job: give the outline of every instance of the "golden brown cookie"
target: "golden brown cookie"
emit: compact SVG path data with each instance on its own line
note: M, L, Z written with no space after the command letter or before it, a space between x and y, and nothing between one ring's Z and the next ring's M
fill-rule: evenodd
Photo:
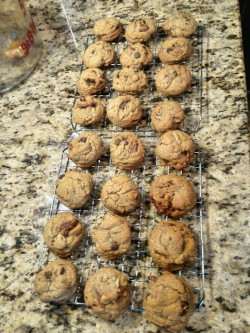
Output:
M193 47L191 42L187 39L183 37L175 37L177 38L172 38L165 41L162 45L159 52L159 56L160 60L164 63L174 63L183 61L188 59L193 53Z
M109 102L107 108L107 116L108 118L113 124L122 128L130 128L136 125L141 119L143 115L143 113L141 107L140 100L130 95L126 95L122 96L119 96L115 98L109 100Z
M172 271L190 268L193 264L195 260L196 252L196 247L195 236L191 229L186 226L183 222L175 221L162 221L156 225L151 232L148 238L148 246L150 254L152 257L153 261L161 267L169 271Z
M77 82L77 88L80 95L91 95L101 91L102 90L106 87L108 82L102 70L98 68L90 68L83 70Z
M50 263L40 271L36 275L34 283L35 287L35 291L42 302L54 302L63 303L67 301L74 295L77 290L78 284L78 276L77 271L74 265L70 262L65 260L60 259Z
M102 40L108 42L115 40L120 34L122 30L121 24L120 24L119 20L113 17L108 17L110 18L104 18L99 20L95 22L95 24L93 28L93 33Z
M194 189L192 183L183 176L170 174L168 175L163 175L156 178L152 183L150 189L150 199L153 204L158 212L166 214L171 217L179 217L183 216L193 209L196 203L197 196Z
M101 200L105 207L106 207L113 212L119 214L127 214L133 211L138 207L139 203L139 194L135 185L131 178L125 175L117 175L107 181L104 185L101 192Z
M120 58L120 63L121 63L123 67L130 67L138 69L151 63L153 59L153 55L150 49L145 45L140 43L136 43L134 44L129 46L122 51Z
M155 152L157 156L161 159L168 165L178 170L180 170L188 166L194 157L196 148L195 144L191 136L188 134L179 130L172 130L174 131L169 131L163 134L159 139L157 143Z
M128 94L134 94L141 93L147 85L148 83L147 77L145 73L143 71L132 68L123 68L123 69L115 71L114 73L113 80L113 88L117 91L121 93Z
M83 57L83 61L84 65L88 68L94 67L96 68L109 66L114 60L115 58L115 53L114 49L112 45L106 42L102 41L96 41L98 42L92 44L88 47L84 53Z
M185 92L190 91L191 85L191 74L189 70L187 69L186 65L180 65L174 64L176 65L168 65L160 70L156 75L155 80L155 84L158 91L163 94L167 96L177 96Z
M179 332L186 326L195 308L194 295L192 287L184 277L175 275L165 271L164 274L150 282L147 289L143 304L146 318L158 326L163 327L170 332Z
M114 259L122 255L128 251L131 245L131 229L129 221L125 218L111 213L107 213L102 221L94 229L92 233L92 237L95 244L97 253L103 257L107 259Z
M151 122L153 126L158 132L163 133L172 130L180 128L181 125L184 120L185 116L185 114L182 108L178 102L169 100L164 100L152 108L151 115Z
M90 95L88 96L82 96L78 99L76 101L72 110L72 119L76 124L83 125L91 125L99 123L103 119L104 113L104 108L103 104L101 100Z
M131 289L127 278L125 274L114 268L110 267L103 267L98 270L90 277L86 283L84 291L84 299L87 306L91 307L93 312L103 319L110 320L114 320L124 314L128 308L130 304L131 300Z
M141 140L135 133L131 132L121 132L114 135L111 141L110 145L110 149L111 159L112 163L116 165L117 168L125 170L132 170L140 167L144 160L144 148L143 144Z
M154 22L152 19L148 18L143 18L143 17L135 20L127 25L125 29L125 36L126 40L133 43L144 42L148 40L154 35L156 31L156 27Z
M93 179L92 175L88 173L82 172L72 169L70 169L63 174L59 176L58 180L56 182L56 193L59 200L62 204L72 209L78 209L86 205L89 199L92 192L93 186Z
M79 136L68 143L69 155L69 159L73 161L76 165L82 168L87 168L95 164L100 157L102 153L102 141L100 137L97 133L88 131L89 132L82 132Z
M191 14L178 12L169 17L164 23L163 25L163 29L167 35L169 35L175 37L188 37L195 33L195 32L197 28L197 24L195 20Z
M53 253L62 258L67 257L72 254L74 250L79 244L84 234L84 227L82 223L70 212L64 212L56 215L50 218L50 219L45 226L44 231L44 236L45 242L47 246Z

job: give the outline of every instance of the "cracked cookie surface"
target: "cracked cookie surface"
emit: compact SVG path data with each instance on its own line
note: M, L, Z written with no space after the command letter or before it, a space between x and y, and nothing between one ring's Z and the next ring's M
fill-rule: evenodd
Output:
M74 250L79 244L84 234L84 227L82 223L70 212L64 212L56 215L50 218L50 219L45 226L44 231L44 237L46 244L51 251L58 256L63 258L71 255Z
M114 73L113 80L113 88L117 91L121 93L128 94L134 94L141 93L147 85L148 83L147 77L145 73L143 71L132 68L124 68L120 70L116 70Z
M75 293L77 289L78 285L78 276L77 271L74 265L70 262L65 260L60 259L50 263L40 271L37 274L34 282L35 290L39 297L41 301L46 302L56 302L63 303L70 299Z
M106 42L102 41L98 41L98 42L92 44L88 47L84 53L83 58L83 62L86 67L91 68L89 67L94 67L96 68L109 66L114 60L115 58L115 53L114 49L112 45Z
M103 119L104 113L104 106L101 100L90 95L86 96L82 96L78 99L76 101L72 110L72 119L76 124L83 125L91 125L99 123Z
M110 18L104 18L96 21L93 28L93 33L102 40L108 42L115 40L120 34L122 30L121 26L120 21L113 17L108 17Z
M134 43L140 42L144 42L148 40L154 35L156 31L156 27L153 19L147 18L142 17L135 20L127 25L125 29L125 37L127 41Z
M114 268L110 267L103 267L98 270L90 277L86 283L84 291L84 299L87 306L91 307L93 312L97 314L100 317L107 320L114 320L124 314L128 308L130 304L131 300L131 289L127 278L125 274Z
M193 47L191 42L187 39L183 37L177 37L175 38L169 39L164 42L161 47L159 52L159 56L160 60L164 63L171 63L180 62L185 60L189 58L193 53Z
M187 13L183 13L179 12L180 13L176 13L171 16L165 21L163 25L163 29L167 35L169 35L175 37L187 37L191 36L195 32L197 28L197 24L195 20L191 14Z
M140 43L136 43L134 44L129 46L122 51L120 58L120 63L121 63L123 67L130 67L138 69L149 64L153 59L153 55L150 49L145 45Z
M171 332L177 332L182 330L187 324L195 308L194 297L194 293L192 288L188 281L184 277L175 275L165 271L164 274L149 283L143 303L146 318L155 324L164 328Z
M168 175L163 175L156 178L152 183L150 189L150 199L153 204L158 212L163 213L171 217L179 217L183 216L193 209L196 203L197 196L192 183L183 176L170 174Z
M108 82L106 77L105 77L104 73L101 69L97 68L89 68L84 70L83 70L77 82L77 88L80 95L91 95L101 91L102 90L106 87Z

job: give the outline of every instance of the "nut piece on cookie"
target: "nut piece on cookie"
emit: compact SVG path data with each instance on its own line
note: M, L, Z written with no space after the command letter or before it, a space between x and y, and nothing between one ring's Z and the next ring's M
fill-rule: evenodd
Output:
M159 139L157 143L155 152L158 157L171 167L175 169L180 170L188 166L194 157L196 148L196 146L191 136L188 134L179 130L172 130L174 131L169 131L163 134Z
M103 257L107 259L114 259L121 256L128 251L131 245L131 229L129 221L125 218L111 213L107 213L104 218L97 226L92 233L92 237L95 244L97 253Z
M54 302L63 303L67 301L74 295L77 290L78 284L78 276L77 271L74 265L70 262L65 260L60 259L50 263L40 271L36 275L34 283L35 287L35 291L42 302Z
M193 48L192 44L187 38L181 37L177 37L175 38L169 39L164 42L161 47L159 52L159 56L160 60L164 63L174 63L183 61L188 59L193 53Z
M189 269L193 264L195 260L196 252L196 246L195 235L191 229L186 226L183 222L177 221L162 221L156 225L151 232L148 238L148 246L150 254L154 262L160 266L168 271L172 271L184 269Z
M59 200L63 205L72 209L78 209L86 205L89 199L92 192L93 186L93 178L91 174L83 172L78 171L74 169L70 169L63 174L59 176L56 182L56 193Z
M164 274L150 282L146 291L143 306L145 311L145 315L148 320L161 327L163 327L170 332L177 332L182 331L187 324L193 312L195 307L194 294L193 289L187 280L182 276L178 276L168 272L164 272Z
M80 95L91 95L101 91L102 90L106 87L108 82L102 70L98 68L89 68L84 70L83 70L77 82L77 88L79 92Z
M76 124L88 126L86 125L93 125L98 123L102 121L104 114L104 106L101 100L90 95L88 96L82 96L78 99L76 101L74 106L72 110L72 119Z
M140 43L136 43L134 44L129 46L122 51L120 58L120 63L121 63L123 67L130 67L138 69L151 63L153 59L153 55L150 49L145 45Z
M115 52L112 45L106 42L102 41L95 42L97 43L92 44L88 47L84 53L83 58L83 62L85 66L89 68L94 67L96 68L109 66L114 60L115 58Z
M197 24L195 20L191 14L178 12L169 17L164 23L163 25L163 29L167 35L169 35L175 37L188 37L195 33L195 32L197 28Z
M107 181L104 185L101 192L101 200L104 206L113 212L119 214L127 214L133 211L138 207L139 203L139 194L135 185L131 178L125 175L117 175Z
M125 37L127 41L134 43L143 42L147 41L155 34L156 30L156 26L154 20L147 18L142 17L135 20L127 25L125 29Z
M145 73L143 71L134 69L135 68L123 68L123 69L115 71L114 73L113 80L113 88L117 91L121 93L128 94L134 94L141 93L147 85L148 83L147 77Z
M170 174L168 175L163 175L156 178L152 183L150 189L150 200L155 207L158 212L163 213L169 216L174 218L183 216L193 209L196 203L197 196L192 183L183 176Z
M144 148L143 144L141 140L135 133L131 132L122 132L114 135L111 141L110 145L111 161L115 164L117 168L124 170L132 170L140 167L144 160Z
M84 227L82 223L70 212L64 212L56 215L50 218L50 219L45 226L44 231L44 238L47 246L53 253L62 258L67 257L72 254L74 250L79 244L83 236L84 232Z
M108 42L115 40L120 34L122 30L122 28L120 22L116 18L110 17L108 18L104 18L99 20L95 22L95 24L93 28L93 33L102 40Z
M100 137L97 133L93 132L82 132L79 136L68 143L69 155L69 159L73 161L76 165L82 168L87 168L95 164L100 157L102 153L102 142Z
M93 312L103 319L108 320L114 320L124 314L128 308L130 304L132 295L130 286L127 278L125 274L114 268L110 267L103 267L98 270L90 277L86 283L84 291L84 299L87 306L92 308Z

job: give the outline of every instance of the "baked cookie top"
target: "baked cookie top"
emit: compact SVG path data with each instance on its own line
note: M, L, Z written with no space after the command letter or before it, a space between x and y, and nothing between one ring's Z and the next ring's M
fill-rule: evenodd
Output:
M170 174L168 175L163 175L156 178L152 183L150 189L150 199L153 204L158 212L163 213L171 217L179 217L183 216L193 209L196 203L197 196L194 189L192 183L183 176Z
M93 33L102 40L108 42L115 40L120 34L122 30L121 26L120 21L113 17L108 17L110 18L104 18L96 21L93 28Z
M171 63L180 62L185 60L189 58L193 53L193 48L192 44L187 38L181 37L175 37L177 38L172 38L165 41L162 45L159 52L159 56L160 60L164 63Z
M114 61L115 57L115 53L114 49L112 45L106 42L102 41L98 41L93 44L90 45L86 50L83 55L83 62L86 67L93 67L97 68L105 66L105 67L108 66Z
M104 113L104 106L101 100L90 95L86 96L82 96L76 100L74 106L72 110L72 119L76 124L89 126L87 125L93 125L99 123L103 119Z
M121 63L123 67L130 67L138 69L149 64L153 59L153 55L150 49L150 48L143 44L139 43L135 43L135 44L129 46L122 51L120 58L120 63Z
M102 70L98 68L90 68L83 70L77 82L77 88L80 95L91 95L96 93L102 90L106 87L108 82Z
M45 226L44 231L44 237L46 244L51 251L60 257L66 257L72 254L74 250L79 244L84 234L84 227L82 223L70 212L64 212L56 215L50 218L50 219Z
M167 35L169 35L175 37L188 37L195 33L195 32L197 28L197 24L195 20L191 14L187 13L185 13L177 12L169 17L164 23L163 25L163 29Z
M143 42L147 41L155 34L156 30L156 28L154 20L147 18L142 17L135 20L127 25L125 29L125 37L127 41L134 43Z
M113 88L117 91L121 93L130 94L134 94L141 93L147 85L148 83L147 77L145 73L143 71L132 68L122 68L121 70L117 70L114 72L113 81Z

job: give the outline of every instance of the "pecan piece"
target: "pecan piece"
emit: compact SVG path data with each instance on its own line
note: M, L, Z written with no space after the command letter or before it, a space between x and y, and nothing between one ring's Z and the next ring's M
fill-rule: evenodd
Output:
M65 237L67 237L70 231L76 227L78 223L78 220L77 219L63 223L59 229L59 232Z

